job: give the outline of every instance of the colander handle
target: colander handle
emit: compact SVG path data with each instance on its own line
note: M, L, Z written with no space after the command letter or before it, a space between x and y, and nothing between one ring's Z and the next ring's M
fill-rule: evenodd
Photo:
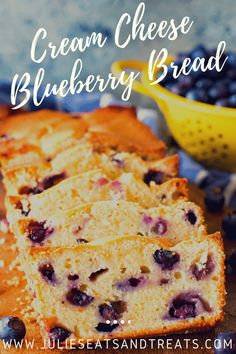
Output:
M138 70L142 73L146 70L147 66L145 62L133 60L121 60L113 63L111 67L111 70L114 75L117 79L120 77L121 72L130 69ZM133 90L137 92L145 95L150 96L150 94L143 84L143 83L137 80L135 80L133 84ZM126 80L128 77L128 75L125 75Z

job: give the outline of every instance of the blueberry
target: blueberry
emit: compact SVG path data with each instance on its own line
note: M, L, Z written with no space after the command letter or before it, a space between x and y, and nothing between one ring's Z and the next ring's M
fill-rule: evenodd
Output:
M187 89L184 89L180 83L176 83L172 85L168 85L168 87L166 87L169 91L177 95L184 95L184 94L186 90Z
M39 272L40 272L42 276L46 281L53 282L55 281L55 271L53 267L50 263L46 263L39 266Z
M159 235L161 236L165 234L167 230L167 224L165 220L160 220L158 221L154 224L154 225L151 230L153 234Z
M99 324L95 327L98 332L111 332L119 326L119 324L113 324L101 323L102 322L98 323Z
M215 101L215 105L221 107L230 107L230 103L228 99L226 98L222 99L220 99Z
M162 249L158 249L160 250L156 250L153 256L156 263L158 263L161 267L162 270L172 270L175 264L179 262L180 261L180 257L179 254L168 250Z
M87 240L82 238L80 238L76 239L76 242L79 243L88 243L88 241Z
M110 320L111 321L116 320L120 318L122 313L127 310L127 304L123 301L115 301L117 302L112 302L109 304L104 303L104 304L99 305L99 312L102 318L106 320Z
M54 186L66 178L66 176L64 172L53 175L45 177L41 183L40 181L39 188L43 189L42 190L42 191L46 190Z
M231 68L236 70L236 53L232 52L230 52L226 55L228 56L227 62L228 64Z
M234 251L230 256L228 260L228 264L229 264L232 270L233 274L235 274L236 276L236 251Z
M24 186L19 189L19 194L22 195L28 195L32 194L37 195L35 194L39 194L43 191L41 189L37 187Z
M25 337L26 333L26 328L23 321L18 318L18 317L7 316L5 317L0 318L0 339L5 341L6 342L10 342L11 340L20 341Z
M214 342L214 354L235 354L236 352L236 332L230 331L228 332L224 332L220 333L215 337Z
M228 93L228 92L227 88L223 85L216 85L212 87L208 90L208 95L213 102L217 100L218 99L227 97Z
M236 211L233 211L233 212L224 216L222 223L222 227L227 238L232 239L236 239Z
M231 95L236 94L236 82L231 82L229 85L229 92Z
M215 267L215 263L214 263L211 255L208 255L206 263L199 269L199 267L195 264L191 266L191 269L192 273L197 280L201 280L205 278L210 274L211 274Z
M188 75L180 75L178 78L178 83L181 90L182 91L186 91L186 90L191 88L193 85L193 79Z
M228 71L227 70L226 77L232 81L236 80L236 67L235 69L229 70Z
M199 101L204 103L208 103L208 96L206 91L202 89L198 89L194 88L187 92L185 97L190 100Z
M148 172L144 174L144 181L148 186L150 183L151 182L155 182L157 184L161 184L163 181L164 176L163 172L154 170L149 170Z
M196 317L199 313L201 313L205 311L211 311L211 310L207 302L203 300L201 296L198 294L190 292L186 293L183 293L174 298L170 307L168 315L172 318L181 319L192 318Z
M213 81L207 78L202 78L198 80L198 82L197 80L195 84L196 88L201 89L208 89L212 86L213 82Z
M170 317L176 318L177 319L181 319L192 318L196 317L196 313L195 310L196 306L194 302L184 300L180 299L177 299L173 301L173 305L170 307L169 312Z
M92 296L88 295L84 292L81 291L77 288L73 288L67 292L66 297L66 298L72 305L84 307L90 304L94 299Z
M186 218L190 224L194 225L195 224L197 220L197 216L195 214L192 210L189 210L186 214Z
M231 95L228 99L230 108L231 107L232 108L236 108L236 94Z
M31 220L29 223L27 228L28 238L34 243L40 244L41 243L54 231L52 227L45 227L46 221L40 222L36 222L38 221Z
M223 210L225 201L225 198L221 190L222 189L216 188L215 189L211 189L207 191L204 199L206 207L209 212L215 213L220 212Z
M69 274L68 276L68 280L73 281L75 281L79 279L79 276L76 274Z
M206 49L203 45L199 44L198 45L194 47L190 54L192 59L199 58L197 57L202 58L208 58L209 55Z
M71 334L71 332L64 328L60 327L55 327L51 329L49 333L49 336L52 341L59 341L61 343L65 341Z
M145 283L145 279L144 277L134 278L136 277L132 277L128 279L120 282L117 285L118 289L122 290L123 291L128 291L133 289L139 287Z

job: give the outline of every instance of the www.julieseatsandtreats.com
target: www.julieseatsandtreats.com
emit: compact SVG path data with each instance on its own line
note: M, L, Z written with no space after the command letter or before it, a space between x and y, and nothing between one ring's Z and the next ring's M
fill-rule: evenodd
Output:
M5 349L9 349L14 346L14 347L19 349L30 350L34 349L38 350L57 349L61 350L66 349L81 349L92 350L97 349L114 350L137 349L142 350L146 349L165 350L171 351L180 350L197 350L201 349L212 350L223 349L231 350L233 347L233 339L213 339L209 338L201 342L198 338L172 339L174 338L150 338L146 339L142 338L140 339L121 340L115 339L106 339L102 341L99 340L95 341L89 339L85 341L81 339L77 341L72 339L68 340L62 345L57 341L44 341L39 347L34 340L29 341L25 339L17 342L13 340L8 342L3 341L3 345Z

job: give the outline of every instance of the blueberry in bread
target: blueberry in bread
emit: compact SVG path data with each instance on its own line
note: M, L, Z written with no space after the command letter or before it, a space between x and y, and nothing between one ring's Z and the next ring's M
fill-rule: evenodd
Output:
M96 340L111 337L120 338L162 334L208 328L217 324L223 317L222 307L224 303L224 257L220 235L216 234L196 240L192 239L183 241L173 246L168 241L135 236L118 238L108 242L101 240L87 244L82 244L75 247L43 248L38 246L30 251L30 268L33 290L36 294L34 305L40 315L42 333L45 340L52 340L56 337L62 343L68 338L78 340L79 338Z

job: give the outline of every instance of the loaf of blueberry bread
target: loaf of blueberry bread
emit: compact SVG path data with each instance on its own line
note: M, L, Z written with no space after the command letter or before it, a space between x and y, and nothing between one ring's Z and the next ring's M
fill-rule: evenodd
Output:
M105 152L98 152L94 150L91 144L80 144L68 149L63 152L58 154L55 158L50 161L44 160L35 164L20 166L6 170L2 169L2 172L8 195L20 195L39 194L57 184L64 179L82 173L95 169L101 169L109 178L114 179L118 178L123 172L131 172L143 179L149 185L151 181L160 184L177 175L178 169L178 156L174 155L158 160L146 161L139 156L133 153L123 152L118 153L113 150L109 150Z
M93 170L80 175L68 178L39 194L26 196L10 196L6 198L7 217L11 225L19 218L23 216L28 217L45 218L57 212L78 206L85 203L106 200L127 200L137 202L145 208L154 207L161 203L164 204L172 203L173 201L187 196L187 180L179 178L173 178L159 185L153 182L148 186L145 182L131 173L123 173L118 179L114 180L109 179L105 174L98 170Z
M15 234L23 269L34 298L34 305L39 315L42 334L45 340L58 340L63 344L66 339L103 339L109 336L119 338L197 330L214 326L222 319L225 294L224 285L224 256L220 234L207 236L201 209L187 200L187 180L176 178L178 157L164 157L165 147L136 117L135 111L131 108L108 107L74 117L64 113L45 111L9 118L0 128L0 161L7 196L6 200L7 216L11 229Z
M167 238L174 244L186 239L197 239L206 234L202 213L200 208L193 203L183 200L178 200L172 205L160 205L157 207L146 209L141 207L140 204L127 201L100 201L73 208L60 213L55 213L43 219L37 218L23 218L18 220L14 227L14 233L17 234L17 242L20 249L25 252L31 247L39 246L54 247L71 247L76 246L80 243L87 243L102 239L109 240L117 236L121 237L128 234L144 236L154 238Z
M108 241L99 241L68 248L48 248L37 247L32 249L30 255L30 271L33 282L32 290L35 295L34 304L40 316L40 322L43 335L46 340L58 340L62 346L66 339L75 340L92 338L93 340L109 338L120 338L181 332L195 330L201 330L216 325L223 317L222 308L224 304L224 257L220 235L216 234L199 240L192 239L183 241L172 247L169 241L136 236L118 238Z

